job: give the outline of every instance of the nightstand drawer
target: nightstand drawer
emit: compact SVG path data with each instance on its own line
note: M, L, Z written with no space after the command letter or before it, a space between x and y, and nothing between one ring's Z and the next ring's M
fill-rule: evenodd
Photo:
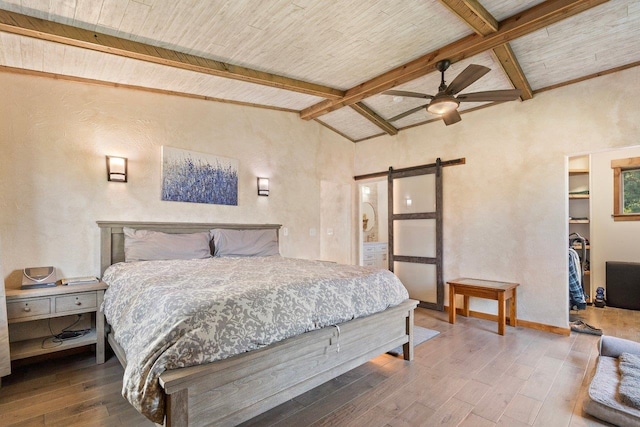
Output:
M9 321L13 319L18 319L35 316L50 314L51 310L50 302L50 298L43 298L41 299L30 299L25 301L7 302L7 316Z
M73 311L90 308L97 308L97 301L96 292L91 293L85 293L73 295L60 296L55 298L56 303L55 307L56 313L60 313Z

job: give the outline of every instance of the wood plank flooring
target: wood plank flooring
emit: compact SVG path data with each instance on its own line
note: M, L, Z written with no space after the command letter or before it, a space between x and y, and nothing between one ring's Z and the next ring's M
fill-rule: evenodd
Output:
M608 425L582 413L582 404L597 355L597 336L575 333L564 336L521 328L508 328L505 336L497 335L495 322L459 316L455 325L448 324L446 314L418 308L416 312L416 324L442 332L437 337L415 348L415 362L409 363L395 357L384 355L271 410L243 424L247 426L342 426L392 427L432 425L472 427L510 426L579 427ZM153 426L120 396L123 370L112 355L105 365L96 365L93 353L83 353L52 360L14 367L12 375L4 378L0 390L0 426ZM584 311L571 313L571 320L580 319L603 330L605 334L640 341L640 311L589 307Z

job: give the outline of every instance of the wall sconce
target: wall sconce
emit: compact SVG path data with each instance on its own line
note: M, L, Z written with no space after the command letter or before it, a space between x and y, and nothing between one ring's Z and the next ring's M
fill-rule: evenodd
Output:
M269 179L267 178L257 178L257 183L258 195L261 196L269 196Z
M107 168L107 173L108 181L121 182L127 182L127 158L111 156L106 156Z

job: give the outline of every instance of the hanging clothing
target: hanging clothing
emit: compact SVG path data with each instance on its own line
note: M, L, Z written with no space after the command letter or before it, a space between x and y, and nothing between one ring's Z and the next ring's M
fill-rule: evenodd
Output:
M570 308L576 307L579 310L586 309L586 301L582 283L582 279L580 259L578 253L573 248L569 248L569 286Z

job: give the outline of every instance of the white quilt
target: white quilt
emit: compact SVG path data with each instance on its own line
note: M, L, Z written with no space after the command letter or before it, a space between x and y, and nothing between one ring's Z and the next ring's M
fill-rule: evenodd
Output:
M149 261L116 264L108 268L102 279L109 285L105 294L104 311L107 320L115 332L115 339L125 351L127 362L123 383L123 396L152 421L162 423L164 415L164 397L157 378L166 370L207 363L266 346L295 335L382 311L407 299L408 293L397 277L389 271L330 263L270 256L266 257L232 257L191 260Z

